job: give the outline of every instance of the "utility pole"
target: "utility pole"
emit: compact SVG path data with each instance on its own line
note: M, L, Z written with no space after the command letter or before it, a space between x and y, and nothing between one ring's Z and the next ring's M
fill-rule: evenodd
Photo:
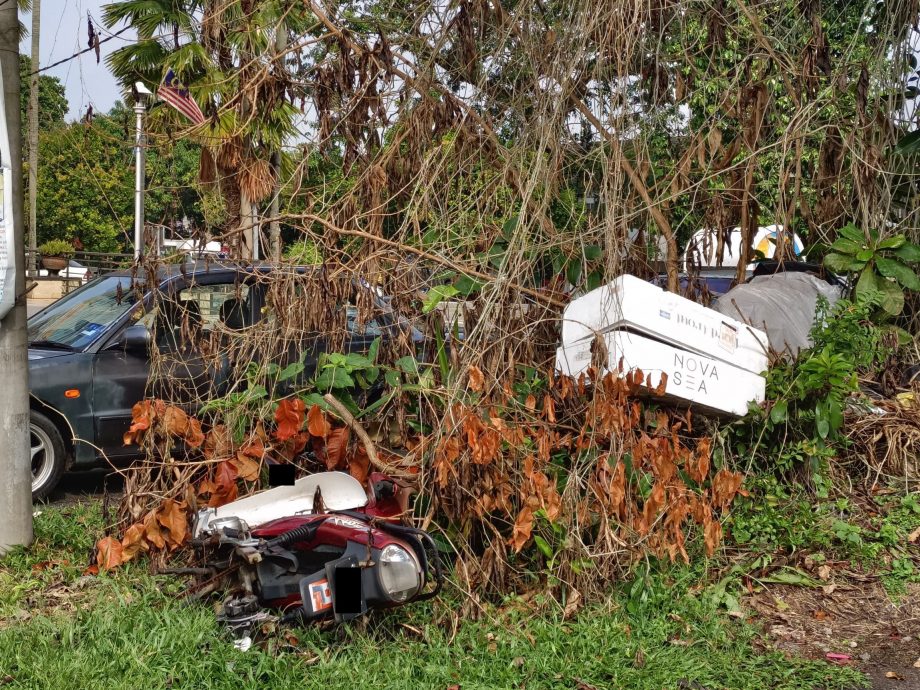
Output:
M32 521L30 442L24 246L22 215L22 169L21 146L18 2L0 3L0 80L2 84L2 107L0 111L0 171L3 181L2 212L0 220L0 345L0 442L0 556L13 546L32 543Z
M144 251L144 207L145 177L145 149L144 120L147 105L146 100L151 93L141 82L137 82L135 86L136 96L134 110L136 117L135 162L136 166L135 175L135 213L134 236L134 257L136 262L142 258Z
M33 271L37 270L37 190L39 119L39 60L40 10L41 0L32 0L31 57L32 73L30 77L30 92L28 144L29 148L29 233L28 240L29 258L27 267Z

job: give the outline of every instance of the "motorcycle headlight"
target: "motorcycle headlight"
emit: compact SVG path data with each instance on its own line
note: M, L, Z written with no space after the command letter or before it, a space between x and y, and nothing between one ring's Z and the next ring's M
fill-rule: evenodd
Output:
M421 569L415 556L404 548L395 544L391 544L382 550L379 563L380 582L383 592L393 601L398 603L405 602L417 593L421 586Z

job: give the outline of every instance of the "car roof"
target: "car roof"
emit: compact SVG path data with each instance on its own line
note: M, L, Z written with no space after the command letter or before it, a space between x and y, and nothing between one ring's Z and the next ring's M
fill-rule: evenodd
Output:
M179 276L192 277L217 273L237 273L241 274L260 273L266 273L279 270L286 270L304 273L311 271L321 272L322 268L318 266L297 266L286 264L277 264L269 262L237 263L224 259L215 260L194 260L179 264L160 264L156 269L157 282L162 282ZM138 277L144 280L147 276L147 272L144 268L136 271L132 268L126 268L104 274L111 277Z

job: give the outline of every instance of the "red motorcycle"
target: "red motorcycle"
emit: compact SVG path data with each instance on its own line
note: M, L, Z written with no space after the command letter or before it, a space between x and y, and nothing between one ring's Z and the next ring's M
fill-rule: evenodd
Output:
M332 616L338 621L350 620L373 610L393 607L434 597L443 585L443 572L436 544L427 532L398 523L406 508L398 485L383 473L370 474L367 490L350 475L339 472L324 472L302 478L293 485L273 488L217 508L203 509L196 518L192 543L206 567L172 571L200 577L191 594L199 597L221 590L228 592L217 617L234 630L248 630L265 621L279 618L265 609L279 610L283 621L306 620Z

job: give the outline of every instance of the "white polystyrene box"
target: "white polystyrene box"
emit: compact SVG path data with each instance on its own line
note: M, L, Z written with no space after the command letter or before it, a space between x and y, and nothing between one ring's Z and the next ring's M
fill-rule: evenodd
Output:
M572 301L563 312L562 335L562 347L581 340L593 338L594 334L617 330L628 330L648 335L655 339L732 365L748 372L759 373L765 371L768 365L767 351L768 339L765 333L739 321L630 275L623 276Z
M645 374L650 375L653 388L660 383L662 373L668 374L664 397L673 402L693 404L708 411L742 416L747 413L749 402L763 402L765 394L765 379L760 375L704 355L675 347L629 331L609 331L602 336L608 351L607 370L617 371L622 357L624 372L638 368ZM591 365L591 348L594 337L566 344L557 349L556 367L562 374L577 377Z

